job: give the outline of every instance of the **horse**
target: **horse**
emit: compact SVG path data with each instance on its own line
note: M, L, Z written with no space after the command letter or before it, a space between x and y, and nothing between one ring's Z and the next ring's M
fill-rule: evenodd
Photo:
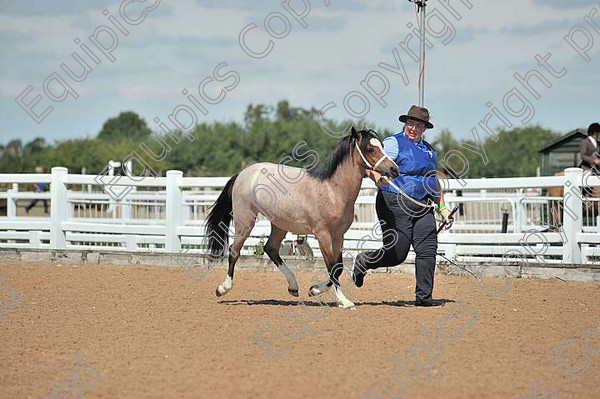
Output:
M354 205L360 191L362 180L368 170L374 170L392 179L399 175L398 165L383 151L383 144L374 130L366 129L358 131L352 126L350 133L341 139L323 164L306 169L271 163L259 163L248 166L229 180L208 214L205 229L205 237L209 256L215 259L223 259L228 255L228 271L225 281L216 288L217 297L225 295L232 289L235 266L244 242L250 234L259 212L271 222L271 233L264 247L265 253L284 275L288 283L288 293L298 297L298 284L294 273L282 260L279 253L280 245L288 232L299 234L315 234L329 275L329 280L309 287L309 296L317 296L334 286L337 305L342 308L351 308L355 305L346 298L341 289L338 279L342 271L342 248L344 235L351 225L354 217ZM232 220L234 224L233 243L228 247L229 226ZM279 192L279 196L274 192L273 185ZM281 179L287 183L284 188Z
M550 214L549 218L551 223L551 230L555 231L559 231L563 223L563 200L549 200L550 204ZM547 197L564 197L564 186L553 186L547 188ZM599 198L600 196L600 187L587 187L582 190L583 194L582 200L584 197ZM591 211L592 215L598 215L598 202L594 201L591 201L587 203L584 202L583 207L589 206L593 207ZM562 171L561 172L555 173L554 176L564 176L566 172ZM590 173L589 170L584 170L584 174Z

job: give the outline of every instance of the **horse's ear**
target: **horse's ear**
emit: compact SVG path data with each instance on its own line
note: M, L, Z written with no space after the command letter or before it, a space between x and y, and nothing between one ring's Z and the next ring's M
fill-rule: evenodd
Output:
M358 137L358 133L355 128L356 127L352 126L351 131L351 136L352 138L356 138Z

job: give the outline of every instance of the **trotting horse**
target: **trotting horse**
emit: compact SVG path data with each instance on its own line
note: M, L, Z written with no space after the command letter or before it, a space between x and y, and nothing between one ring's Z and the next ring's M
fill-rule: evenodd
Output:
M216 296L223 296L232 289L235 266L244 242L250 234L259 212L271 221L271 232L263 250L286 277L288 284L288 293L298 297L298 283L292 270L284 263L279 254L280 245L288 231L297 234L315 234L329 274L329 282L312 285L309 291L310 296L318 295L334 286L338 307L350 308L355 305L346 298L339 286L339 277L343 268L334 266L342 262L342 248L344 235L353 222L354 206L367 170L374 170L393 179L399 175L398 166L385 154L381 141L371 129L358 131L352 127L350 134L341 139L332 153L321 166L305 169L270 163L253 164L232 177L227 183L211 210L207 218L205 233L210 256L223 259L228 253L229 268L226 280L216 288ZM228 230L232 219L235 227L232 245L228 248Z

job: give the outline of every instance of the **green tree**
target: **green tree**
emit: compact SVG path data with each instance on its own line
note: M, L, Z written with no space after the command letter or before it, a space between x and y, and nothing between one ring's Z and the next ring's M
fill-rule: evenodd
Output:
M30 154L38 154L44 150L47 145L45 139L41 137L37 137L30 142L25 145L24 149L25 153Z
M243 117L244 123L228 122L199 123L193 130L193 142L180 132L174 131L170 137L161 132L152 133L143 119L133 112L122 112L116 117L107 120L96 138L70 139L49 144L42 138L37 138L24 145L20 139L12 140L0 149L0 173L31 173L38 164L48 171L54 166L64 166L77 174L84 166L87 173L99 173L107 164L108 160L121 160L135 150L155 171L164 176L167 169L181 169L186 175L199 176L222 176L234 174L254 162L279 162L286 156L291 154L294 147L303 141L307 144L301 151L316 150L322 162L340 140L325 134L318 122L319 111L314 108L293 107L287 100L281 100L274 106L266 104L249 104ZM498 131L498 142L485 135L483 145L487 158L487 163L479 155L464 148L468 143L477 148L474 142L458 140L446 129L427 138L438 152L440 161L451 150L456 149L465 155L470 163L467 177L494 177L533 176L540 161L538 150L543 144L560 135L538 126ZM143 142L157 155L162 152L160 140L172 147L163 161L155 162L138 146ZM354 122L356 129L369 127L378 132L382 138L392 134L392 130L375 126L364 120ZM334 131L341 131L348 121L324 120L328 127ZM462 169L462 162L455 156L449 163L456 172ZM305 166L305 162L289 163L296 166Z
M102 140L111 141L126 139L133 140L138 142L147 138L151 134L151 130L148 127L146 121L141 118L135 112L129 111L122 112L116 117L108 119L103 126L97 137Z
M478 150L481 155L471 151L460 149L469 161L468 177L472 178L483 177L502 177L535 176L537 167L542 163L538 151L545 143L561 136L560 134L544 128L538 125L526 127L498 131L498 141L488 137L483 144L483 148ZM473 147L478 147L473 141L464 141ZM484 161L483 149L488 162Z
M244 115L244 121L247 126L252 126L267 122L269 121L269 116L272 112L272 108L263 104L253 105L255 104L249 104Z
M5 148L5 151L11 155L15 157L17 157L21 156L22 151L23 147L22 142L20 139L15 139L8 142Z
M449 150L455 149L458 145L458 141L453 137L451 132L447 129L442 129L438 135L431 141L431 145L435 148L438 153L438 158L442 159Z

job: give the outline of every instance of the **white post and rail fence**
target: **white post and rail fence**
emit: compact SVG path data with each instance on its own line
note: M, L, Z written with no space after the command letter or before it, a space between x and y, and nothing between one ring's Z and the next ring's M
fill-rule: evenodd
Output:
M167 253L177 253L184 249L202 252L204 218L229 178L225 177L184 177L181 171L168 171L165 177L132 178L124 176L110 183L122 188L133 187L120 201L116 201L99 186L95 175L69 174L66 168L54 166L50 174L0 174L0 223L0 248ZM555 264L600 264L600 228L598 208L600 198L581 195L584 187L600 187L600 177L587 175L579 168L566 169L565 176L448 180L444 182L447 204L460 207L453 229L439 234L439 250L449 258L464 261L501 262L504 254L517 250L525 257ZM376 187L366 178L355 207L355 222L345 236L344 246L349 252L379 247L381 243L374 206ZM258 221L243 251L249 255L269 235L270 226L266 218ZM50 215L25 214L24 206L34 199L50 201ZM50 192L33 192L33 183L49 183ZM547 189L563 187L562 196L548 196ZM316 240L309 236L308 241L316 255L320 256ZM295 236L289 232L287 239L293 240Z

